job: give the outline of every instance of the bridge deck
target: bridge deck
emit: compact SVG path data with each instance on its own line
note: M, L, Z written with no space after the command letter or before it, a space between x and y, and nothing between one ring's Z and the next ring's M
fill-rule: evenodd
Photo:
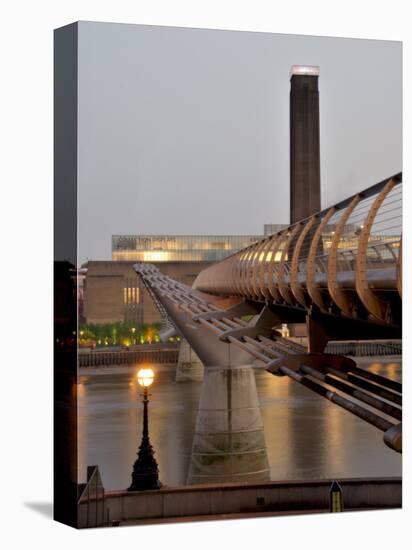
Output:
M276 330L269 331L259 323L259 316L248 322L229 310L225 311L219 309L196 291L162 274L153 266L146 264L136 264L135 268L161 304L165 298L174 304L172 321L176 322L183 313L195 329L197 325L210 331L216 336L217 340L233 344L263 362L270 373L288 377L345 409L385 432L384 442L396 451L401 451L400 424L401 419L402 387L399 383L361 369L351 359L327 354L309 354L304 347L282 337Z

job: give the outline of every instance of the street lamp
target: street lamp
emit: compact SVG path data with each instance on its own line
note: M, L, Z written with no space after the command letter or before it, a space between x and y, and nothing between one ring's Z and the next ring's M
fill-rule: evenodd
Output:
M153 382L154 378L154 373L152 369L148 368L143 368L138 371L137 376L138 383L143 389L143 431L141 443L137 455L138 457L135 462L133 468L131 485L127 491L132 491L155 490L160 488L161 484L158 477L158 466L154 456L154 451L150 443L148 424L148 389Z

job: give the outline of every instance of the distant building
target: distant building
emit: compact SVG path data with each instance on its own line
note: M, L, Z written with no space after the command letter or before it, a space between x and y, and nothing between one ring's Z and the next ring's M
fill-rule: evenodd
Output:
M83 293L84 297L83 311L86 323L104 324L121 321L137 323L135 324L160 322L160 316L150 296L133 268L135 262L147 262L155 264L161 272L188 286L192 285L199 272L214 262L219 261L241 249L261 239L264 235L229 235L221 236L192 235L188 236L174 235L114 235L112 239L112 261L89 261L83 267L86 271Z
M133 268L134 261L89 261L83 267L88 270L84 284L84 315L86 323L103 324L117 322L130 322L138 324L157 322L161 320L160 315L150 296ZM191 286L199 272L210 264L210 262L164 262L160 263L152 262L165 274L185 284Z
M112 240L112 260L117 261L152 262L214 262L222 260L229 255L261 239L263 235L144 235L113 235Z

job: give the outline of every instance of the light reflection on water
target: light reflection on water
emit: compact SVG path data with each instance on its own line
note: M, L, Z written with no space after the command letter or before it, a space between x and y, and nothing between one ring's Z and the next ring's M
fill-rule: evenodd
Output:
M323 478L389 476L401 476L401 456L385 446L382 440L382 432L286 377L276 377L263 370L255 370L272 480ZM126 488L130 483L130 474L141 436L142 406L134 370L124 373L80 376L79 407L79 481L85 481L87 466L97 464L100 468L105 488L109 490ZM155 369L155 381L150 390L149 419L151 440L156 452L162 483L171 486L185 484L200 392L201 382L175 382L175 368L164 367ZM396 363L375 363L368 365L371 371L399 380L402 368Z

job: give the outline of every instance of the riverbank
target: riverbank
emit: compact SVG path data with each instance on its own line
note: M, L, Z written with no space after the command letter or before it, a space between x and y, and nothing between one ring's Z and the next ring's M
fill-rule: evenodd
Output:
M78 375L96 376L101 375L124 374L128 373L134 370L137 370L139 365L135 364L118 365L114 364L110 365L104 365L96 367L78 367ZM402 356L398 355L393 355L395 356L351 357L358 365L366 364L370 365L372 363L389 364L393 363L402 364ZM151 366L157 370L168 370L176 368L176 363L151 363ZM265 370L266 368L263 362L256 361L253 368Z
M115 350L94 350L89 352L79 351L77 360L78 368L100 367L116 365L129 365L133 366L137 364L149 363L152 364L170 364L177 363L179 352L179 344L154 344L149 346L138 346L127 349L120 348Z
M136 371L142 366L138 364L129 364L125 365L107 365L96 367L78 367L78 376L94 376L105 375L122 374L126 374L131 372ZM168 370L176 368L176 363L150 363L150 367L156 370Z
M187 521L236 517L254 517L259 514L268 515L330 512L331 500L330 492L334 479L317 480L275 481L256 483L232 483L183 486L185 487L163 487L159 490L140 492L116 491L102 492L101 503L91 503L87 497L79 500L79 527L115 526L141 523ZM338 511L363 510L398 508L402 507L402 481L400 477L380 477L376 478L339 479L342 501L342 505ZM90 514L90 506L96 511L100 504L101 513Z

